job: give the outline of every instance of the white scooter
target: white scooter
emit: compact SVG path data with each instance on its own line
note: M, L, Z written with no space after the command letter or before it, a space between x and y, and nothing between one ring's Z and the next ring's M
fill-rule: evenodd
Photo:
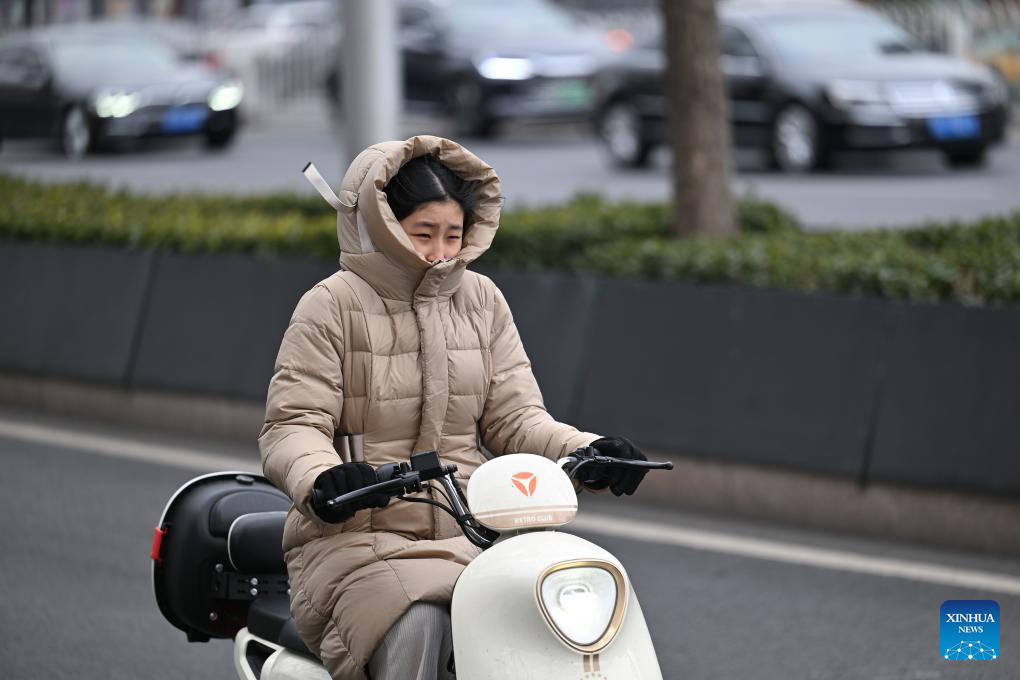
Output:
M457 519L467 538L484 551L464 570L455 586L451 608L456 676L468 680L532 680L599 679L662 680L656 654L636 596L622 564L612 554L589 541L554 529L568 524L576 515L577 501L572 478L591 464L671 470L672 464L599 457L593 449L582 449L556 463L537 455L512 453L485 462L471 477L466 498L454 476L455 466L442 465L435 452L415 454L409 463L379 468L380 483L331 500L338 505L367 494L386 493L407 502L436 502L405 496L435 482L448 504L438 504ZM299 638L289 611L289 588L281 550L283 519L290 500L261 477L241 473L218 473L193 479L173 496L165 509L153 541L153 585L160 608L170 622L187 633L190 642L234 636L234 665L241 680L329 680L329 674ZM499 625L492 625L493 612L499 612Z

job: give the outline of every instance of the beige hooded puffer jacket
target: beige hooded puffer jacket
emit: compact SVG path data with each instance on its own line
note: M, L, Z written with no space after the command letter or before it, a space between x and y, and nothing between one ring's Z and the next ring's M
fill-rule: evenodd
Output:
M498 177L490 167L453 141L423 136L371 146L357 157L348 170L339 193L338 224L342 270L315 286L301 298L284 336L268 394L266 419L259 441L265 475L294 500L286 524L284 547L292 585L292 611L303 638L337 680L364 680L366 663L386 632L414 601L449 603L456 578L477 553L450 517L429 505L396 501L381 509L362 510L340 526L322 523L311 509L311 487L318 474L342 461L334 447L334 436L357 435L364 461L374 466L407 460L413 452L436 450L444 463L455 463L464 481L484 460L478 440L494 455L528 451L555 459L599 437L557 422L547 413L505 299L490 279L465 269L489 247L498 227L501 199ZM462 178L480 181L480 202L475 214L468 216L463 249L455 259L430 265L415 249L390 209L383 188L408 159L430 153Z

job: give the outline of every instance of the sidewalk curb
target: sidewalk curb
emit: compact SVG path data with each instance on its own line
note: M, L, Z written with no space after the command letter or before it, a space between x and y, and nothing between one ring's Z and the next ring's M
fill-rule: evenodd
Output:
M671 474L648 475L639 492L643 500L675 507L743 517L851 534L909 541L935 546L994 554L1020 556L1020 500L1006 498L880 483L861 486L853 480L801 472L739 464L720 463L673 456L674 470ZM648 451L649 458L666 458Z
M1020 557L1020 500L887 484L861 486L852 480L795 471L667 456L649 450L650 459L671 458L676 466L672 473L648 475L637 496L643 501L679 509L702 511L860 535L903 540L949 548ZM199 395L124 390L118 387L0 374L0 404L54 414L88 418L159 430L229 439L251 444L254 451L265 408L258 402Z
M135 390L48 378L20 376L0 373L0 404L25 409L31 409L54 415L74 416L163 431L198 435L250 443L254 452L264 417L264 404L240 399L168 392Z

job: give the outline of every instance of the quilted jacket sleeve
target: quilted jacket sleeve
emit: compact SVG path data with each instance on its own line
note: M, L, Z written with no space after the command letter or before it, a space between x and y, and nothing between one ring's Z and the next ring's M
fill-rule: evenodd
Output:
M265 422L259 437L259 446L264 474L275 485L289 495L298 510L313 521L319 521L311 507L311 490L315 479L320 472L342 462L333 446L333 438L339 422L343 403L342 346L342 326L338 308L329 290L321 283L305 294L299 302L284 335L268 392Z
M480 423L483 442L487 449L497 456L506 453L536 453L554 460L597 439L600 435L582 432L571 426L556 421L547 411L507 303L501 292L495 288L493 333L490 343L492 370L489 389Z

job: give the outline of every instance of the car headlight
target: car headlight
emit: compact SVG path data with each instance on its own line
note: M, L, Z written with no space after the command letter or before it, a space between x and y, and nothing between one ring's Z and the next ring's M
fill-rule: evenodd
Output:
M538 580L538 600L542 613L553 632L567 645L583 653L595 653L607 646L614 639L622 624L628 597L626 580L618 567L602 560L585 560L560 563L545 570Z
M887 102L880 83L869 81L843 80L836 80L829 83L826 90L829 99L833 104L842 108L847 108L863 106L883 105Z
M97 95L95 102L96 115L102 118L121 118L129 115L138 109L141 103L140 94L115 91L103 91Z
M532 77L535 71L533 62L528 58L500 57L493 56L482 59L475 66L482 77L493 80L526 80Z
M235 108L239 105L243 97L243 85L238 81L231 81L214 88L209 96L208 101L209 107L214 111L223 111Z

